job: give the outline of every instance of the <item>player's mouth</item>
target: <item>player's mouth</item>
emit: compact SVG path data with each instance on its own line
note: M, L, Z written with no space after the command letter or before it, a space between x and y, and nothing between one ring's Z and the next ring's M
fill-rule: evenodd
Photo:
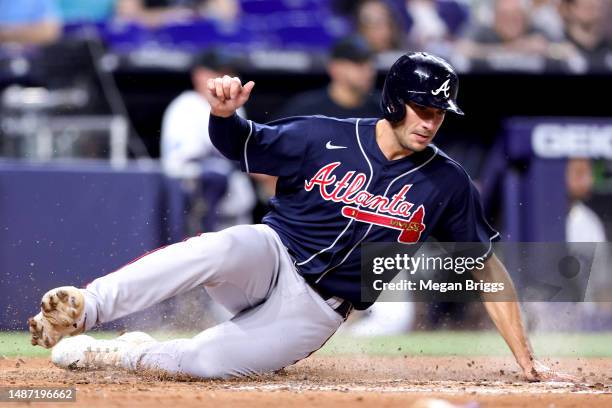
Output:
M415 137L417 142L423 143L429 141L429 140L431 137L430 136L419 133L413 133L413 134Z

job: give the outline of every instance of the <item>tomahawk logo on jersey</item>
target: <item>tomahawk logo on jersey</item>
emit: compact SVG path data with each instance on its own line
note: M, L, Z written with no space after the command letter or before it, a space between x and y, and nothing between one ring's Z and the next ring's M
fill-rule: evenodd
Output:
M271 210L262 221L277 232L294 259L299 272L311 283L323 292L349 300L358 308L369 306L360 301L360 243L365 242L398 242L410 245L424 241L431 235L441 241L456 242L483 242L487 251L498 234L486 223L475 187L462 167L434 145L399 160L388 160L378 146L375 135L377 119L341 119L315 116L288 118L262 125L235 117L227 119L214 118L211 122L218 146L223 153L240 162L244 171L278 176L276 196L270 202ZM245 137L236 137L236 129L244 129Z

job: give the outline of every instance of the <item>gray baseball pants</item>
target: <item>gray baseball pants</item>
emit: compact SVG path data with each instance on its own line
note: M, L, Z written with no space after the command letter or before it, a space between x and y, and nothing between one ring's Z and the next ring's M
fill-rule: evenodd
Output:
M123 363L127 369L160 369L169 373L184 374L206 378L224 378L254 375L277 370L303 359L318 349L334 334L344 319L310 287L296 271L292 260L277 234L267 225L240 225L217 232L204 234L153 252L110 274L96 279L84 289L87 316L86 330L97 324L111 321L143 309L203 284L213 299L235 315L232 319L204 331L192 338L150 343L136 347L125 355Z

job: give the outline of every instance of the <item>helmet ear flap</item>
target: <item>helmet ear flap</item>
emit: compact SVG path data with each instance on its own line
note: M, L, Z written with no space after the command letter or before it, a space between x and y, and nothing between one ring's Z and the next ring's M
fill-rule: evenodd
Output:
M383 115L385 119L392 123L396 123L402 121L406 114L406 110L404 102L398 98L392 98L386 88L383 89L383 94L381 100L381 108L383 111Z
M406 56L403 56L392 66L386 78L384 83L381 101L384 117L386 119L392 123L396 123L402 121L406 114L406 110L404 102L404 98L402 94L405 87L404 80L402 73L402 68L406 61L410 62Z

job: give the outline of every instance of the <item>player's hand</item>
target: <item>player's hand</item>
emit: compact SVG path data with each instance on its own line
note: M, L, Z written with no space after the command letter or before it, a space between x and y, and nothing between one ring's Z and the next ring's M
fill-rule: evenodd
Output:
M211 107L211 113L216 116L225 117L229 117L233 115L237 109L243 106L248 100L255 84L252 80L243 86L239 78L226 75L225 76L208 80L205 96Z
M533 382L566 382L577 383L579 382L578 378L568 374L557 372L551 369L542 363L536 360L534 360L531 368L524 371L524 373L528 381Z

